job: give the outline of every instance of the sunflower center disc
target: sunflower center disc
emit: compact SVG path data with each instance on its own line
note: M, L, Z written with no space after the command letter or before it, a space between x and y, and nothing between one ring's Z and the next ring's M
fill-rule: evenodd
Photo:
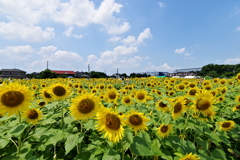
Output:
M38 118L38 114L36 110L32 109L28 111L28 118L31 119L37 119Z
M79 112L86 114L91 112L94 108L95 104L94 103L91 99L85 98L87 99L84 99L79 103L78 108Z
M57 96L64 96L66 92L65 88L64 88L60 86L57 86L53 88L53 93Z
M141 100L144 99L145 95L141 93L140 92L137 96L137 98Z
M41 102L37 105L42 106L46 105L45 104L45 102Z
M177 102L174 107L174 113L179 113L180 112L182 108L182 104L179 102Z
M160 130L161 130L162 133L166 133L168 130L168 126L164 126L166 125L162 126Z
M236 109L240 109L240 105L239 104L236 108Z
M208 101L210 100L203 99L199 99L197 102L196 107L197 105L197 109L202 110L207 110L211 105L212 104Z
M227 128L231 126L231 123L229 122L224 122L222 125L223 128Z
M161 101L159 104L159 107L163 108L168 106Z
M44 93L44 97L49 98L51 98L51 95L45 91Z
M130 103L130 99L129 98L125 98L124 101L126 103Z
M133 115L129 117L129 121L132 125L136 126L142 124L142 118L138 115Z
M108 113L106 116L106 124L105 125L109 128L113 130L118 130L120 127L120 120L116 115Z
M116 97L116 93L112 92L110 92L108 96L109 96L110 99L115 99Z
M9 107L15 107L21 104L24 100L24 96L21 92L17 91L7 91L9 92L5 92L1 97L1 101L4 106Z
M190 90L189 94L193 96L194 95L196 94L196 90L195 89L191 89L193 90Z
M181 90L183 90L185 88L184 85L180 85L179 88Z
M195 84L191 84L189 85L191 88L195 87Z

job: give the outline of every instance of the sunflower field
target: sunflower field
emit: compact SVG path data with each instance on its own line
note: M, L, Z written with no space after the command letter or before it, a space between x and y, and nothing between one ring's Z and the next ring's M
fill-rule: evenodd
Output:
M240 72L236 77L229 79L220 79L216 78L208 80L172 78L150 78L114 79L66 79L62 78L52 79L39 79L21 80L13 79L12 81L4 80L0 87L0 160L24 159L31 160L88 160L151 160L235 160L240 159Z

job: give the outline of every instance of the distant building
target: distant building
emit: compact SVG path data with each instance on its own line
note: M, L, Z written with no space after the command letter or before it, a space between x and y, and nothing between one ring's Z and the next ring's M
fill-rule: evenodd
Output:
M51 72L53 72L57 74L64 74L68 76L69 77L74 77L75 72L73 71L63 71L55 70L51 70Z
M146 74L148 76L168 76L169 73L167 72L153 71L155 72L147 72L135 73L138 74L143 74L141 75Z
M13 68L15 69L2 69L0 70L1 74L0 77L5 78L16 78L18 79L27 78L26 71L24 71L19 69Z
M75 78L90 78L90 75L87 74L83 72L76 71L74 75Z
M168 75L172 77L173 76L185 77L186 76L197 76L197 72L201 71L201 68L188 68L186 69L178 69L173 72L175 73L171 73Z

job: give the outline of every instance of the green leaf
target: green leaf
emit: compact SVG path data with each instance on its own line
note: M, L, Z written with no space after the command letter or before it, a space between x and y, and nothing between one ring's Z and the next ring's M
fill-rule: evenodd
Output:
M173 159L171 153L166 149L164 149L162 150L163 154L161 156L163 159L168 160L172 160Z
M160 147L161 145L158 139L153 139L153 140L151 144L151 148L153 152L154 155L156 156L160 156L164 153L162 153Z
M206 152L200 149L198 150L198 154L197 154L200 158L202 160L202 159L205 160L216 160L212 158L206 153Z
M4 148L5 147L6 147L10 140L5 138L0 137L0 149Z
M212 151L211 154L211 155L214 159L227 160L225 152L223 152L223 151L219 149L216 149Z
M109 151L105 152L102 158L102 160L120 160L121 158L121 156L115 152L111 150L107 150Z
M152 151L149 143L147 143L145 139L138 136L135 136L133 139L134 141L131 145L130 147L133 153L137 155L144 156L149 156L153 155L153 152Z
M163 124L168 125L170 123L171 119L172 118L170 114L164 114L163 118L162 119L162 123L165 123Z
M28 125L22 124L20 125L19 125L15 127L12 128L12 130L11 128L9 132L15 137L19 137L23 132L27 126Z
M207 151L208 147L208 144L206 140L202 140L201 138L197 137L195 137L195 139L196 143L202 147L204 151Z
M77 144L81 142L84 137L84 136L82 133L80 136L76 134L72 134L72 135L67 136L67 139L65 143L65 150L66 150L65 154L67 155Z
M51 145L56 145L58 141L60 141L65 138L64 132L63 131L59 129L55 129L55 131L53 128L52 132L52 136L50 137L46 143L46 145L53 144Z
M95 130L96 129L95 125L96 125L94 120L88 120L87 123L84 124L84 128L88 130L91 129Z

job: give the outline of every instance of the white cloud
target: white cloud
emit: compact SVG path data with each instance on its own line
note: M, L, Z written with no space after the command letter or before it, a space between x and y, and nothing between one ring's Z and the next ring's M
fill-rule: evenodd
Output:
M240 63L240 58L228 58L230 59L226 59L224 62L224 64L235 64Z
M72 34L72 32L74 28L75 27L69 27L63 34L67 37L73 37L79 39L83 37L83 35Z
M177 53L181 53L185 52L185 47L184 47L180 49L175 49L175 51L173 52Z
M114 36L109 39L107 40L110 42L116 42L121 40L121 37Z
M155 71L159 71L172 72L180 67L171 67L166 63L162 64L164 65L156 66L154 65L150 62L148 62L148 65L145 69L145 71L150 71L148 72Z
M149 28L146 28L143 32L142 31L136 39L134 36L129 36L121 41L126 45L131 45L131 46L135 45L139 45L139 44L143 43L144 39L148 39L152 38L152 36L151 32Z
M42 30L42 28L38 26L28 25L23 24L15 22L5 23L6 22L1 22L0 25L0 36L6 39L22 39L28 41L32 41L37 42L44 41L52 39L55 35L54 28L47 27L45 30Z
M166 6L163 2L160 2L158 3L161 8L162 8Z
M236 31L240 31L240 26L235 29Z
M132 57L128 58L130 59L125 59L118 61L121 63L117 65L119 66L117 67L126 68L135 68L139 66L141 64L139 62L143 60L145 58L143 58L139 56L136 56Z

